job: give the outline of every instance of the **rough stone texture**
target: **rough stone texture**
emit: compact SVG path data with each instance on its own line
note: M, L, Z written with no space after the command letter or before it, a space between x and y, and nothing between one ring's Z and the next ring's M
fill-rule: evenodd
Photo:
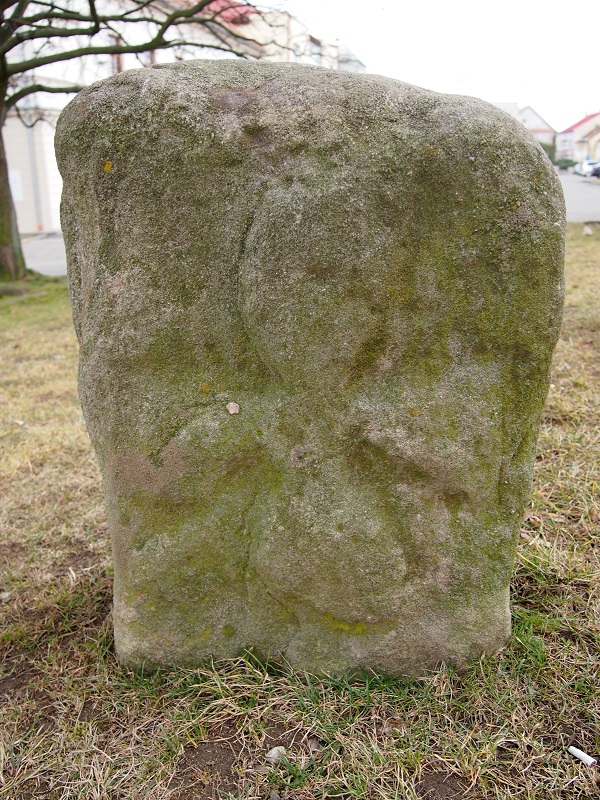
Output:
M295 65L200 61L127 72L83 90L61 115L56 146L65 183L63 209L74 320L81 346L80 394L88 429L102 465L115 560L115 631L118 656L127 665L196 664L206 656L231 657L252 646L259 656L283 657L296 667L341 672L367 666L390 673L418 672L445 660L460 664L502 645L509 635L509 585L517 531L528 496L533 452L561 313L564 210L559 183L544 153L519 123L478 99L437 94L377 76L343 74Z

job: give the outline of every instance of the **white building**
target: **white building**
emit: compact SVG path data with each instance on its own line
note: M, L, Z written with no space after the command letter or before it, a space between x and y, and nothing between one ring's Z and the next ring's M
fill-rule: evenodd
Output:
M54 155L54 127L60 111L46 110L43 119L31 127L26 127L17 116L15 112L10 112L4 127L3 134L9 168L9 180L16 211L19 231L23 234L60 231L60 198L62 183ZM32 121L39 113L23 111L21 115L25 121Z
M528 106L518 111L518 119L537 140L541 143L549 145L553 144L556 132L532 107Z
M521 122L524 126L540 143L552 145L556 132L532 107L528 106L520 109L517 103L494 103L493 105L509 114Z
M14 110L9 114L3 130L9 168L10 180L20 234L60 231L59 206L62 186L54 155L54 127L60 111L73 95L37 93L27 96L19 105L21 118L30 122L42 118L32 127L25 127ZM222 22L212 39L210 30L204 27L191 36L189 25L181 28L184 38L200 35L206 48L200 51L187 47L178 57L232 58L231 53L210 51L206 46L212 42L219 44L218 34L222 42L234 44L252 58L269 61L311 64L344 71L365 72L365 66L349 49L339 44L333 44L314 37L303 23L286 12L257 12L250 6L230 0L214 0L210 7ZM177 54L171 50L159 50L138 55L109 55L50 64L35 72L27 73L27 81L66 86L86 85L126 69L174 61ZM135 32L140 42L147 41L147 33L142 24ZM227 40L227 29L246 38L241 43L232 36ZM29 55L27 42L20 46L22 59ZM189 0L174 0L185 8ZM119 35L106 33L117 43ZM73 46L73 40L68 38L69 46Z

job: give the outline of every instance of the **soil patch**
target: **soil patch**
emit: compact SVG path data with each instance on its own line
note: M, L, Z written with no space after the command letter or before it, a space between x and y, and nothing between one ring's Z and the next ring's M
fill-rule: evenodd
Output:
M465 782L448 773L442 772L434 772L423 776L415 788L416 793L420 800L460 800L467 797Z
M0 678L0 697L5 696L10 697L14 696L17 692L33 683L40 673L38 669L29 662L25 661L18 662L14 660L7 660L3 666L7 670L8 674Z
M233 723L220 728L219 734L197 744L186 748L172 783L177 789L174 795L174 800L218 800L227 793L233 793L238 788L239 776L236 772L235 767L240 755L236 740L236 730Z

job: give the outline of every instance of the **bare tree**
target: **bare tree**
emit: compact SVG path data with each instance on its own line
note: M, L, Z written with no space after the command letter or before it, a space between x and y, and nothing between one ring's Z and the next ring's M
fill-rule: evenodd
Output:
M113 71L118 71L125 54L149 54L146 61L153 62L156 52L170 50L179 58L188 57L201 50L221 51L243 57L260 57L264 45L251 33L257 29L253 21L262 14L247 0L93 0L45 0L9 2L0 0L0 280L13 280L24 276L25 268L8 177L8 168L2 132L9 111L19 109L29 96L38 92L78 92L83 86L43 78L44 71L62 62L96 59L109 55L113 60Z

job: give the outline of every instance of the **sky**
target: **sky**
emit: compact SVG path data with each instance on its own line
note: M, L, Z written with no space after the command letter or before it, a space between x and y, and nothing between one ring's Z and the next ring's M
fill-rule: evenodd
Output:
M559 132L590 113L600 111L600 62L598 58L597 29L600 12L599 0L579 0L574 5L537 0L417 0L286 0L279 4L306 24L313 35L334 42L338 39L352 49L371 73L384 75L440 92L475 96L493 103L518 103L520 107L531 106Z

